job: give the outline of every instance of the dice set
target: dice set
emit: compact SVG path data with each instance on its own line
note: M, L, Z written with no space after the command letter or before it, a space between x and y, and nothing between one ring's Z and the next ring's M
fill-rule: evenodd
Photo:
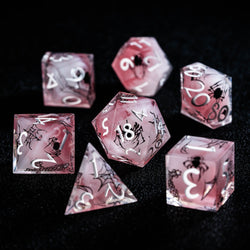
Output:
M147 97L155 95L168 78L172 70L172 66L154 37L131 37L121 48L114 59L112 66L124 88L130 92L118 92L93 120L92 124L108 158L114 160L143 168L164 145L171 137L163 117L155 100ZM227 200L234 190L234 143L229 141L191 136L184 136L166 155L165 163L166 173L166 203L170 205L208 211L217 211ZM74 113L59 113L57 114L15 114L14 119L13 156L13 174L73 174L75 170L75 128ZM181 93L181 113L213 129L229 124L232 120L232 78L201 63L197 62L183 67L180 71ZM42 59L43 96L45 106L90 108L95 100L94 59L93 54L61 53L46 52ZM90 142L88 144L64 215L72 214L136 202L136 198Z

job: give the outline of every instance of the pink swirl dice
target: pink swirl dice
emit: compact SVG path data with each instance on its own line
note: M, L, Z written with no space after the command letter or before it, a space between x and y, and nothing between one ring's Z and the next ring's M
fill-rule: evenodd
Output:
M75 158L74 154L75 150L75 138L74 134L75 128L74 114L70 113L64 113L60 114L15 114L14 119L13 154L13 173L22 174L73 174L75 169Z
M94 70L94 58L93 54L62 53L58 53L46 52L42 59L42 67L43 89L44 106L76 107L83 108L90 108L95 100L95 93Z
M217 211L228 199L234 190L234 142L229 141L191 136L184 136L166 155L166 196L167 204L175 206L184 207L201 210L210 211Z
M144 167L147 163L160 149L169 139L170 135L166 125L155 100L144 97L139 97L131 93L119 92L93 120L92 123L99 139L106 152L108 158L141 167Z
M220 72L201 63L197 62L186 66L181 69L181 92L182 100L181 113L213 129L223 126L232 122L232 78Z
M157 92L164 84L166 80L169 76L172 70L172 67L165 54L154 37L132 37L121 47L116 56L112 64L113 68L121 82L126 89L128 91L141 96L154 96Z
M127 187L94 147L91 143L89 143L86 150L73 188L65 211L65 215L85 212L110 207L132 203L136 202L137 200L131 191Z

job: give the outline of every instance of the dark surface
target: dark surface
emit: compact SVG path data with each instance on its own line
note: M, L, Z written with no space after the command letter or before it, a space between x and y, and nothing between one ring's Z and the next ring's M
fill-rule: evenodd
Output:
M1 226L0 249L91 249L126 248L135 245L140 249L184 249L188 248L209 249L230 249L244 247L250 232L249 198L250 194L249 181L249 114L250 48L250 27L247 16L247 9L207 9L204 1L204 6L194 9L189 6L171 9L151 8L144 9L136 8L117 12L118 6L111 8L103 15L94 8L75 13L66 9L57 16L53 10L43 12L6 10L1 17L1 61L0 74L1 78L0 91L1 120L0 141L0 172L1 198L0 221ZM155 97L172 137L147 165L142 169L107 159L90 122L119 90L124 89L110 66L118 50L130 36L154 36L166 53L174 68L171 76ZM167 206L165 200L165 155L185 134L236 141L236 190L225 205L216 213ZM52 112L74 112L76 116L76 173L72 175L12 175L12 149L13 115L17 113L49 113ZM233 77L233 123L224 127L212 130L180 114L180 89L179 68L195 61L200 61ZM95 53L96 90L97 98L91 109L56 108L43 106L40 63L41 58L46 51ZM92 143L138 199L138 203L68 216L63 215L88 141Z

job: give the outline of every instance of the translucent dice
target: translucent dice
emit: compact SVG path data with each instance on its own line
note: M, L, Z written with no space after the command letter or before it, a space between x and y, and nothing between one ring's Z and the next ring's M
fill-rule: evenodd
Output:
M119 92L99 114L93 119L92 123L101 142L107 154L108 158L142 167L150 160L167 141L170 137L169 132L155 100L149 98L141 97L128 93L123 92Z
M44 105L49 106L77 107L82 108L90 108L95 100L94 65L94 56L91 54L63 53L58 53L46 52L42 59L42 67L43 89Z
M213 129L231 123L232 119L232 79L228 76L199 62L197 62L186 66L181 69L181 92L182 100L181 113Z
M234 190L234 142L229 141L191 136L185 136L166 154L166 192L167 204L177 206L210 211L217 211L227 200Z
M78 213L100 209L110 207L136 202L137 200L132 193L108 164L93 146L91 143L89 143L85 153L71 194L69 200L68 204L66 208L65 215Z
M132 37L123 45L117 54L112 64L112 66L118 77L125 88L130 92L143 96L151 96L155 95L158 90L162 87L172 70L172 67L165 54L162 50L154 37Z
M13 173L28 174L65 174L69 173L73 175L75 167L75 139L74 132L75 134L74 114L68 113L63 114L15 114L14 119L13 154Z

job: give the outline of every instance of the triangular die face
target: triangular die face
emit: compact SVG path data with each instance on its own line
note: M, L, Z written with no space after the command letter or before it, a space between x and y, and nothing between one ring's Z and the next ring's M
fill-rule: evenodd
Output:
M137 200L132 193L120 179L117 175L103 158L98 152L92 145L91 143L88 143L75 183L66 208L65 215L79 213L108 207L115 206L136 202Z

